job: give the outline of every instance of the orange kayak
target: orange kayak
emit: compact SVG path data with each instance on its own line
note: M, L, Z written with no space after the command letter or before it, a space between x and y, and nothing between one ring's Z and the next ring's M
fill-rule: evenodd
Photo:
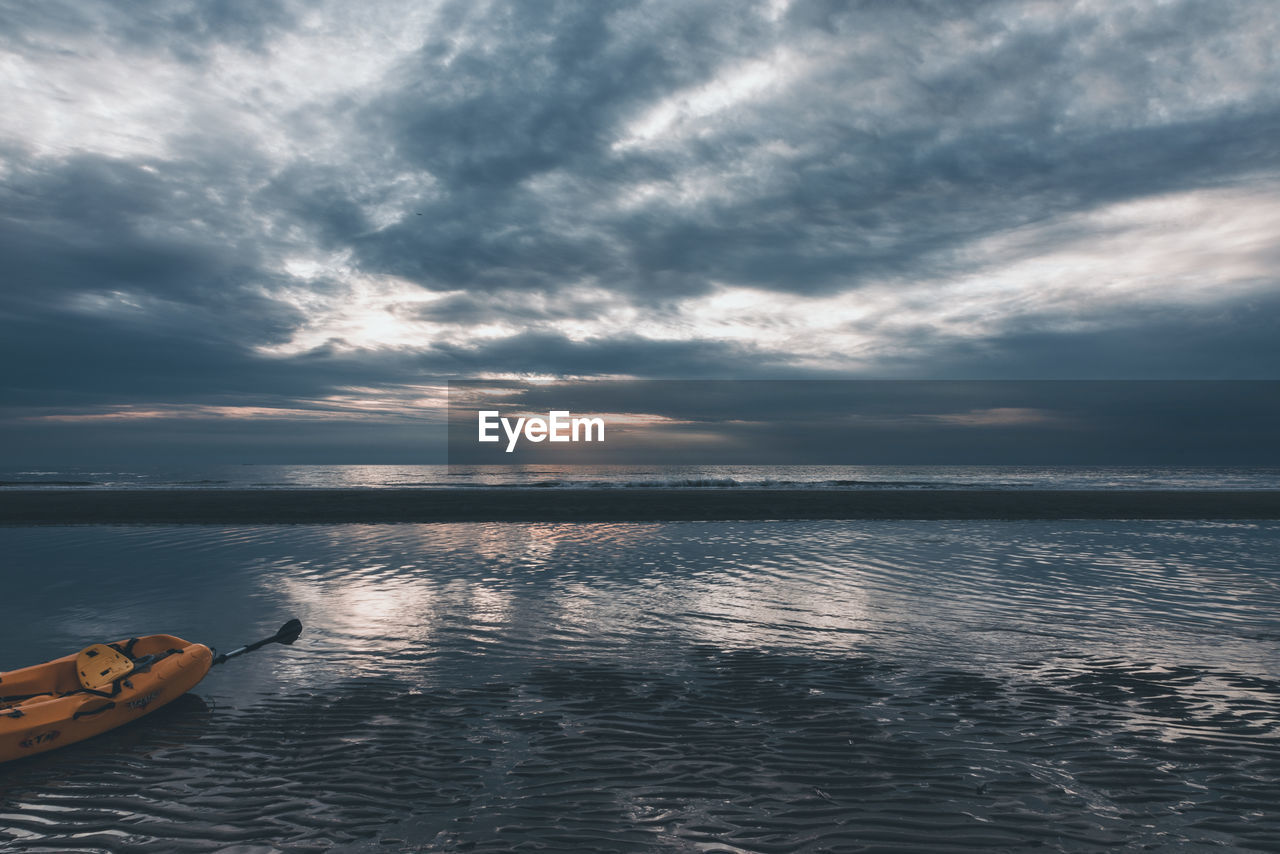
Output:
M213 664L213 653L207 646L160 633L110 645L128 665L119 676L97 690L87 688L77 665L78 656L74 654L45 663L0 674L0 763L31 755L86 739L139 718L184 694L202 680ZM96 649L108 650L105 644L78 654L81 660Z

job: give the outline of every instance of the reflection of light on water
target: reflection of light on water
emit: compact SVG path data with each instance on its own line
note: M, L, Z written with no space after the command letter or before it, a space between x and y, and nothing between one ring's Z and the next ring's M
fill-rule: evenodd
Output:
M483 525L477 532L474 549L477 556L487 561L508 561L513 559L534 562L549 560L554 554L558 540L558 533L568 526L562 525Z
M324 555L294 555L273 561L264 579L274 595L307 624L311 650L336 664L335 673L381 673L395 668L394 661L425 660L443 651L517 645L521 655L537 656L542 649L569 643L579 652L654 629L671 609L673 591L659 581L683 562L678 553L645 555L655 544L671 546L659 525L493 524L349 525L310 529L306 538L321 545ZM641 558L638 569L608 557L601 561L597 547L607 556L634 552ZM312 683L316 676L300 661L293 678Z
M466 615L474 626L487 629L504 627L509 621L511 616L512 595L508 592L500 590L486 579L486 583L476 584L452 585L447 592L452 593L449 613L457 615Z
M301 651L322 655L344 673L392 672L408 663L499 652L519 658L614 655L622 646L645 652L689 644L724 648L887 654L935 664L976 666L1016 679L1026 660L1047 660L1068 648L1094 658L1170 664L1189 655L1201 664L1269 672L1273 667L1254 635L1275 624L1256 604L1257 577L1259 538L1269 542L1266 527L1209 531L1189 522L1115 526L1096 523L793 523L765 525L730 523L503 523L316 526L257 534L244 548L274 550L257 574L271 598L309 625Z
M385 550L370 549L379 534L366 528L351 527L345 530L326 530L335 554L351 554L355 556L328 563L321 561L306 561L278 567L266 581L276 597L288 603L287 609L301 617L310 646L325 657L341 656L354 663L373 655L398 654L407 648L428 643L436 629L433 615L438 586L401 555L390 561ZM297 661L298 677L305 681L314 681L313 665Z
M699 618L688 623L696 637L723 649L773 647L779 646L844 650L856 645L879 623L885 622L886 614L880 611L873 619L866 592L854 574L842 575L839 584L814 585L812 578L781 577L760 565L747 565L739 573L719 576L687 592L686 609Z
M381 574L361 573L356 575L318 580L302 576L276 575L272 584L280 598L285 599L311 630L310 637L320 632L339 640L346 646L357 649L382 648L387 640L402 643L426 643L434 630L430 618L435 592L432 585L412 577L401 579Z
M589 526L573 523L494 523L474 526L474 536L470 543L476 556L488 561L536 566L553 566L557 551L563 543L579 550L584 539L608 544L610 548L622 548L643 543L650 535L646 525L634 523L594 523ZM554 502L557 496L549 491L546 501ZM430 530L423 530L424 536L430 536Z

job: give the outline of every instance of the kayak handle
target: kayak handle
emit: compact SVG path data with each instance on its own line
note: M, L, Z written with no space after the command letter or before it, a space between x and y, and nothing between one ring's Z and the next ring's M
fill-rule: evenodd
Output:
M110 701L105 704L93 710L86 710L82 708L73 714L73 720L77 720L81 718L98 714L106 711L115 707L117 703Z

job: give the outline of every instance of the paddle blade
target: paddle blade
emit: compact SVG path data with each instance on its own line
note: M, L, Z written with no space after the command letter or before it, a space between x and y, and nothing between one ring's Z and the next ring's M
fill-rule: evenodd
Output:
M275 641L282 644L290 645L297 640L301 633L303 628L302 623L296 618L289 621L281 627L276 636Z

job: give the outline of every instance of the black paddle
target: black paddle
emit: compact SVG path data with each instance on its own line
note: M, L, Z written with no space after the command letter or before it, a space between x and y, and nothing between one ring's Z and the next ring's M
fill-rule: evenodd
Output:
M214 658L211 666L221 664L229 659L255 650L263 646L274 643L289 645L299 638L303 628L302 623L296 618L286 622L275 635L219 655Z

